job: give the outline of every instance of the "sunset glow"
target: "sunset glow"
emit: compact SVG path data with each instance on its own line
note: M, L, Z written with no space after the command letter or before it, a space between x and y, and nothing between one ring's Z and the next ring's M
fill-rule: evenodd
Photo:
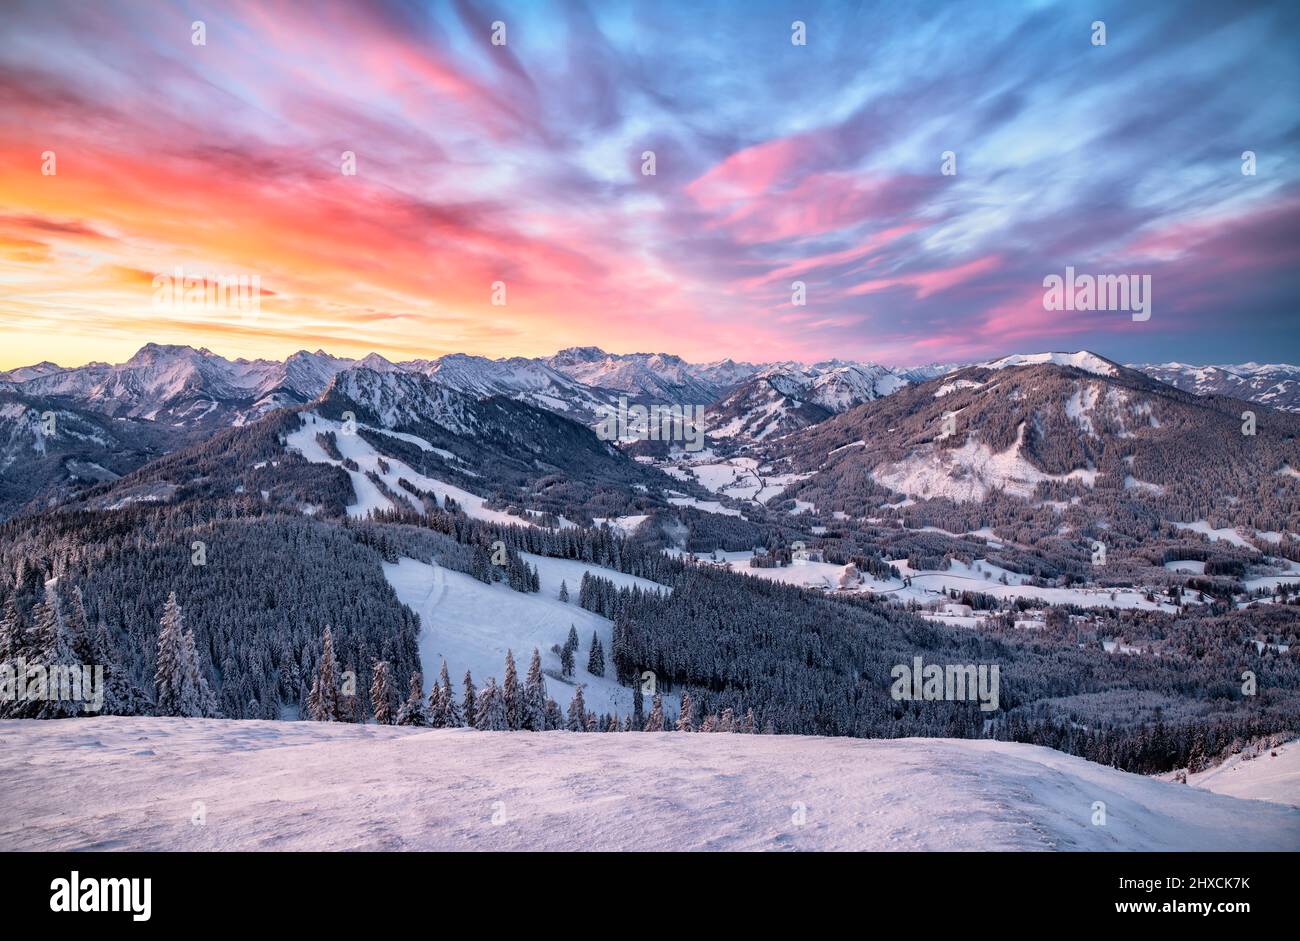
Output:
M852 11L847 4L693 4L249 3L7 3L0 17L0 369L37 361L124 360L147 341L205 346L227 355L280 357L302 348L404 359L454 352L542 356L569 345L676 352L692 360L861 358L899 364L1045 348L1092 348L1118 359L1273 359L1300 355L1294 315L1300 267L1300 160L1284 109L1300 97L1295 50L1265 39L1296 29L1294 5L1232 4L1194 22L1172 5L1098 4L1072 18L1045 4L1006 3L937 10L894 4ZM1152 275L1155 316L1140 326L1123 314L1044 311L1041 279L1067 266ZM263 289L257 316L157 308L152 281L177 268L217 276L258 275ZM1109 44L1089 44L1089 21L1105 14ZM791 45L791 21L807 22L808 45ZM1240 172L1244 150L1258 154L1257 175ZM957 175L939 172L943 152L956 153ZM806 283L807 305L791 304L793 281ZM489 42L496 19L509 29L506 45ZM344 152L356 154L356 175L341 172ZM493 283L505 283L507 303L492 304ZM205 45L192 44L193 22L205 23ZM645 151L654 151L656 174L642 173Z

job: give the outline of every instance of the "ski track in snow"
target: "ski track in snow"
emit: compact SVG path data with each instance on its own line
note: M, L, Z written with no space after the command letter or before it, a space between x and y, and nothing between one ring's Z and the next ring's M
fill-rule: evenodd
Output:
M795 736L652 734L503 733L291 722L101 717L51 722L12 720L0 740L0 850L1217 850L1300 850L1300 810L1262 801L1244 800L1118 771L1033 745L936 739L865 740ZM1106 825L1092 825L1095 801L1106 803ZM203 802L205 824L192 824L197 801Z

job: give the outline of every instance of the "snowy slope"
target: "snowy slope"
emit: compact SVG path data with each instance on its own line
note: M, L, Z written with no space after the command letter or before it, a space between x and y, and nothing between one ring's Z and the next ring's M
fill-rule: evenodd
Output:
M1199 773L1187 775L1188 785L1237 798L1270 801L1300 808L1300 739L1270 749L1264 748L1258 755L1251 751L1233 756L1218 766Z
M390 457L381 458L389 466L386 473L380 466L381 457L375 449L359 435L342 433L342 423L309 412L304 414L305 423L286 438L286 447L303 455L308 461L341 466L341 462L332 459L316 439L317 433L334 432L340 454L356 462L359 471L347 470L358 501L347 507L349 516L365 517L373 510L393 510L393 504L366 475L367 471L375 473L395 492L402 495L407 505L403 509L421 509L414 497L408 497L398 481L403 478L418 487L436 494L438 505L445 506L445 500L449 495L469 517L504 524L529 525L528 519L485 507L483 498L450 484L417 472L398 459ZM435 450L429 443L413 435L398 435L425 450ZM397 434L383 429L371 428L380 433Z
M1115 376L1118 372L1116 365L1103 357L1085 350L1074 352L1053 352L1029 354L1014 354L983 365L988 369L1001 369L1027 365L1050 364L1073 367L1100 376Z
M1032 745L933 739L862 740L787 736L652 734L499 733L306 723L104 717L53 722L12 721L0 738L0 850L401 850L1295 850L1300 847L1300 811L1280 805L1242 800L1122 772ZM1097 800L1105 803L1106 825L1091 824Z
M589 711L626 715L632 712L632 691L616 682L612 660L612 622L577 605L578 589L585 570L621 585L666 592L670 589L647 580L573 560L554 559L523 553L523 558L538 568L541 590L537 593L518 593L501 583L485 584L468 575L407 558L384 566L384 573L399 599L420 616L419 650L427 695L445 657L452 679L458 684L468 668L479 687L492 675L502 682L507 649L512 649L521 678L526 673L533 648L540 650L549 694L565 710L573 696L575 682L585 685L583 695ZM575 675L570 680L560 679L560 658L549 648L564 644L571 626L576 628L581 645L575 656ZM593 676L586 670L593 630L605 649L606 676ZM571 599L568 603L557 600L561 582L566 582ZM678 698L665 695L665 705L675 714L678 710Z

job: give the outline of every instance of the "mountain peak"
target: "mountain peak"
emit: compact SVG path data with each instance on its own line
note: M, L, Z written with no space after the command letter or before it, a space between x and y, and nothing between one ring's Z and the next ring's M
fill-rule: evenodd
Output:
M378 353L372 352L362 359L354 363L354 367L370 369L377 372L393 372L400 371L398 367L390 361Z
M1106 358L1087 350L1080 350L1072 352L1047 352L1028 354L1013 354L982 365L990 369L1001 369L1029 365L1049 364L1076 368L1096 375L1113 377L1117 375L1120 368L1117 364Z

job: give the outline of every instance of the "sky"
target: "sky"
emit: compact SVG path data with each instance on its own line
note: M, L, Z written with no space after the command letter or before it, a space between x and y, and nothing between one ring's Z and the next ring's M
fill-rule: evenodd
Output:
M1300 362L1300 3L1282 2L897 3L802 2L277 2L273 0L125 3L4 0L0 7L0 369L36 362L123 361L146 342L184 343L231 356L279 358L300 349L404 359L454 353L539 356L573 345L676 353L692 361L864 359L895 365L962 361L1014 352L1089 348L1122 362ZM1043 279L1069 267L1080 273L1151 276L1151 319L1136 322L1128 311L1045 310ZM177 304L162 287L179 271L189 277L257 276L257 307Z

